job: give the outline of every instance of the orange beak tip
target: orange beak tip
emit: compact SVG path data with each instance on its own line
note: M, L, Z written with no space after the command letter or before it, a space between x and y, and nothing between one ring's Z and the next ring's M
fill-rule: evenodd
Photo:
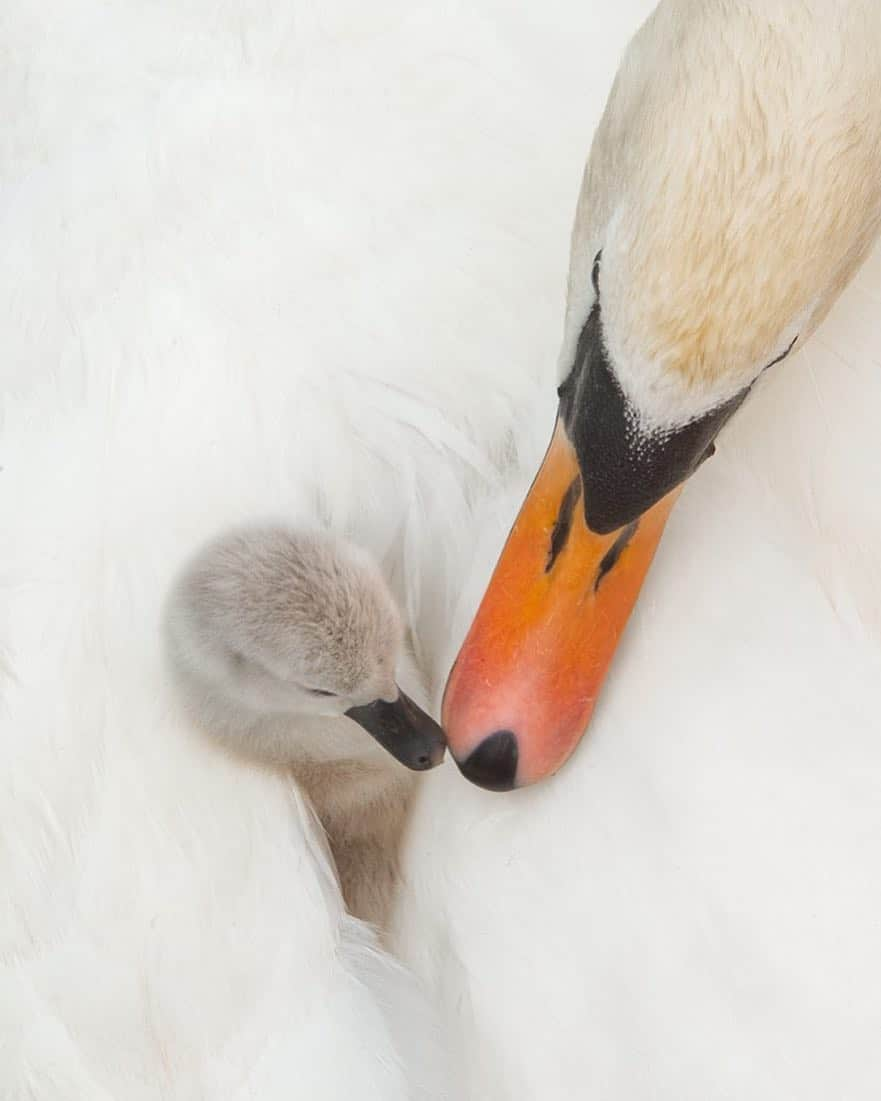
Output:
M588 528L581 500L580 472L572 445L559 421L547 455L522 507L449 678L443 704L443 722L452 755L465 778L490 791L508 791L547 779L565 764L582 738L616 647L635 602L678 491L674 491L625 527L604 535Z

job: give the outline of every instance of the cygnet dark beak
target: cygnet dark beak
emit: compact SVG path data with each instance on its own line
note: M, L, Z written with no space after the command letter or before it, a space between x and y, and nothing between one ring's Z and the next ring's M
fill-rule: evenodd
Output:
M406 767L418 771L428 770L440 764L444 757L446 740L443 730L434 720L399 689L397 698L392 703L380 698L366 705L350 708L345 714L364 728L381 746Z

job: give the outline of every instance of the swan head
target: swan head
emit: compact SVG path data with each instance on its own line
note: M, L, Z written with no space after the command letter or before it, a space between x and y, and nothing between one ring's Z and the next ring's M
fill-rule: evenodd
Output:
M549 450L519 515L447 683L442 718L453 756L468 779L497 791L538 781L557 770L575 748L589 720L603 680L676 498L687 480L714 451L714 441L764 371L786 359L815 329L874 242L881 215L881 125L875 88L879 66L864 41L870 28L856 25L849 53L834 40L846 32L804 6L777 24L773 5L662 4L631 45L614 85L587 164L573 231L567 311L558 375L558 415Z
M349 734L341 739L337 724L307 723L312 736L333 729L333 747L315 747L324 759L334 753L358 758L358 740L368 734L405 766L420 771L441 763L446 742L440 727L396 686L395 674L403 637L402 622L392 597L374 562L363 551L323 534L266 526L228 532L201 549L183 571L172 592L167 612L167 635L172 664L195 707L247 729L266 716L343 720Z

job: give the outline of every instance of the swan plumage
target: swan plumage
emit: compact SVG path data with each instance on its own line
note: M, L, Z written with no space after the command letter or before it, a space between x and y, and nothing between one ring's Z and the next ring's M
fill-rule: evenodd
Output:
M876 490L880 336L876 320L881 272L878 252L856 276L868 235L877 230L878 142L878 55L871 36L853 43L857 78L870 61L875 74L858 97L846 80L831 93L837 121L871 119L854 141L874 178L864 179L844 154L828 212L861 231L835 244L853 284L799 355L767 372L719 440L718 453L687 483L586 738L567 766L545 784L506 796L459 788L449 771L424 796L410 837L410 897L401 911L400 950L433 985L468 1066L469 1096L489 1100L585 1096L685 1098L875 1096L881 1074L872 1036L879 1024L878 973L871 929L881 892L875 855L881 833L877 787L879 757L876 689L881 662L877 549L881 540L881 505ZM661 102L669 85L654 76L645 51L667 48L655 31L680 18L715 12L720 38L740 14L808 21L818 60L828 51L847 68L836 19L853 16L867 29L879 25L874 5L760 5L734 3L666 4L639 38L633 75ZM451 643L439 669L447 669L472 618L535 464L483 501ZM586 202L575 228L567 337L582 326L596 292L590 269L603 242L595 232L633 178L609 173L597 216ZM805 171L790 183L821 203L821 181ZM833 261L824 284L834 299L839 260ZM787 71L765 72L785 96ZM759 58L745 42L740 55L747 67ZM585 176L589 199L596 200L597 174ZM785 346L790 318L780 315L778 330ZM666 150L662 128L653 138L659 158ZM822 256L811 255L804 269L822 270ZM677 419L700 412L678 401ZM693 127L695 155L702 155L700 127ZM693 401L713 393L694 382ZM775 274L762 260L760 278Z
M330 846L335 870L348 912L384 931L395 899L398 853L418 774L442 762L446 743L442 730L398 685L419 684L418 674L402 645L404 631L398 608L372 557L330 533L265 523L224 531L196 550L178 575L167 600L164 621L167 663L182 705L208 738L252 761L289 768L311 805Z
M4 148L3 361L0 367L0 742L3 748L0 920L1 1092L7 1098L261 1096L408 1098L439 1095L428 1010L364 927L346 918L290 779L211 750L176 706L162 661L161 608L181 561L217 530L269 516L314 523L359 541L382 564L408 623L419 609L423 560L435 581L424 599L439 606L445 598L446 559L423 553L431 501L438 498L466 535L466 487L505 459L516 396L526 394L534 359L517 347L509 388L499 393L481 372L495 344L460 277L462 257L451 244L443 264L413 280L417 256L462 225L467 204L452 212L431 203L438 172L470 103L452 103L431 133L422 122L438 79L454 84L456 63L435 55L439 39L417 21L397 31L391 8L383 25L356 4L336 11L222 12L210 3L175 10L82 2L9 9L3 98L11 123ZM408 79L414 54L422 90L399 121L391 152L383 103ZM521 247L474 212L468 216L483 265ZM437 366L462 362L458 380Z
M571 212L583 159L626 41L654 6L650 0L526 10L480 2L449 15L391 1L240 10L203 2L167 8L80 1L9 7L6 40L0 419L0 743L3 747L0 921L0 1077L12 1098L258 1096L418 1098L403 1066L420 1067L418 1001L384 996L401 975L347 919L290 783L208 749L177 717L161 671L160 605L182 556L221 527L259 516L316 517L364 543L384 565L438 692L543 445L555 403L547 369L558 339ZM470 787L448 766L431 779L414 824L398 946L440 1002L476 1097L514 1101L583 1095L683 1098L877 1096L877 749L872 686L877 683L879 501L873 485L881 267L874 256L793 368L770 375L682 497L584 747L553 783L503 798ZM687 579L696 623L674 597ZM759 588L759 617L741 618ZM377 1005L403 1007L390 1021Z
M587 160L574 222L564 338L557 377L559 406L553 439L516 521L447 683L442 716L452 754L469 779L501 791L535 782L558 770L575 749L601 693L603 680L682 486L714 452L716 438L768 374L795 358L863 263L881 227L881 112L878 99L881 8L864 0L836 4L814 0L795 5L739 0L665 0L635 35L621 62Z

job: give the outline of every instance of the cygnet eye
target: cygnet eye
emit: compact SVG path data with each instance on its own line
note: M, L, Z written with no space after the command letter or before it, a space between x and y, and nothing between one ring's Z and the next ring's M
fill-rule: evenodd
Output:
M306 690L314 696L323 697L336 697L338 693L318 688L310 688Z

